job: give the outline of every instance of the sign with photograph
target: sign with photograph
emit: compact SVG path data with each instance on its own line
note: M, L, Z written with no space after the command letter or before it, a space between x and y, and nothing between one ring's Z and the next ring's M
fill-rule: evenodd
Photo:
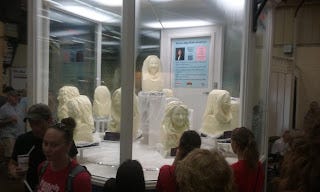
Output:
M11 68L11 84L13 88L19 90L26 89L27 87L27 77L26 68Z
M190 38L176 39L172 39L172 58L174 78L173 81L173 86L176 88L208 88L208 75L209 53L210 37L200 37L198 38Z

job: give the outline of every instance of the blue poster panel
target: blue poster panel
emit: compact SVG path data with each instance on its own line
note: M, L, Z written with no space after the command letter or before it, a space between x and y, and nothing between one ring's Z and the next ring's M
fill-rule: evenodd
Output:
M184 38L172 39L172 56L173 72L174 76L173 81L173 86L176 88L208 88L208 73L209 55L210 41L210 37L201 37L197 38Z

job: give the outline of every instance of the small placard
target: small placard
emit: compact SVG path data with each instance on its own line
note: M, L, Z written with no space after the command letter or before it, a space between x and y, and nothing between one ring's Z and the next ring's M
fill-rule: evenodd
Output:
M105 132L104 140L115 141L119 141L120 139L120 133L112 132Z

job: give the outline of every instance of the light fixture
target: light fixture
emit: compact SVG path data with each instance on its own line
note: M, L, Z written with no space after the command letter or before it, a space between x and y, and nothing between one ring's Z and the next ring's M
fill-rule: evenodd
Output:
M172 1L174 0L150 0L151 2L160 3Z
M93 1L98 3L104 5L111 7L121 7L122 5L122 0L93 0Z
M112 46L116 45L120 45L120 42L118 41L104 41L103 40L102 45L107 45L111 46L114 45Z
M192 27L196 27L212 25L212 23L206 21L200 20L185 20L181 21L165 21L160 23L158 22L146 23L145 26L151 28L161 29L162 28L175 28Z
M51 36L58 37L73 36L88 34L91 31L87 30L62 30L60 31L51 32L50 35Z
M243 0L218 0L217 3L221 5L221 6L227 10L243 10L244 8L245 1Z
M83 6L79 6L72 5L68 6L64 6L66 7L64 9L75 14L80 15L84 17L88 18L92 20L101 22L116 23L120 21L116 18L106 13L99 12L96 10L91 9Z

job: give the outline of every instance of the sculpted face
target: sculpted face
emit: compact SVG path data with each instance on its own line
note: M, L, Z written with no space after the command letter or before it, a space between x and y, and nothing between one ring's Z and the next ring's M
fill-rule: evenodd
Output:
M171 120L174 127L179 128L184 127L186 124L188 120L188 111L184 108L181 106L177 106L179 107L175 107L172 112Z
M158 60L154 58L152 58L149 63L148 66L148 72L153 75L155 75L158 71L159 73L159 70L160 64Z

